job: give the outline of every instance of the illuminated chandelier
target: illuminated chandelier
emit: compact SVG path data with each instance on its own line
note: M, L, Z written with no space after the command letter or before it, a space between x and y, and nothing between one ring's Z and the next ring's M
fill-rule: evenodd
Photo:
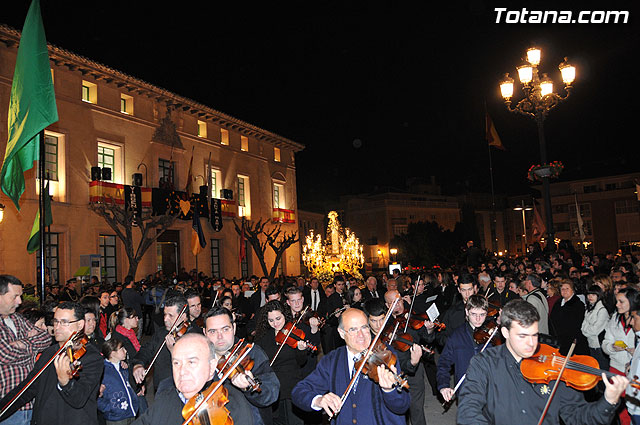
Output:
M363 248L355 234L347 228L343 229L338 220L338 213L332 210L328 215L329 221L327 229L327 240L323 241L320 235L314 235L312 230L306 238L306 242L303 248L302 260L309 272L323 282L330 282L336 273L348 274L358 279L362 278L360 271L364 263Z

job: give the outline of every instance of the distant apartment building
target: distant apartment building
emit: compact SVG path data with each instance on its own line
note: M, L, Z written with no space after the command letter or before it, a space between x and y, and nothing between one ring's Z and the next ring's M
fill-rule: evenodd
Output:
M640 205L636 191L636 183L640 181L640 172L596 178L555 182L551 183L551 200L555 232L557 238L570 240L577 250L584 247L579 228L576 207L577 203L582 221L587 251L601 253L609 251L614 252L621 248L634 247L637 251L640 244Z

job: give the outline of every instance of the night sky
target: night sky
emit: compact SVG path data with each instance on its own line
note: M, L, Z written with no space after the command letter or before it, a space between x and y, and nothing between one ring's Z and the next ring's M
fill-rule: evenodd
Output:
M549 159L565 162L567 176L589 177L598 173L637 171L640 145L637 134L637 66L640 43L639 7L629 9L634 2L587 1L563 6L562 2L498 2L494 1L432 2L224 2L229 4L184 1L167 3L135 1L86 2L41 0L47 41L306 145L306 149L297 155L299 207L315 207L337 199L337 195L363 192L386 186L402 189L409 178L437 179L447 193L490 190L487 147L484 137L484 102L508 151L493 151L496 192L518 194L530 191L525 175L529 165L539 162L538 136L534 120L507 112L497 86L506 71L517 81L516 67L530 45L535 42L544 51L540 69L555 81L555 91L564 94L557 65L567 56L578 69L575 87L569 100L553 110L544 124ZM610 10L630 10L629 24L496 24L496 6L514 10ZM14 1L2 9L0 21L21 30L29 0ZM523 93L517 88L513 99L519 100Z

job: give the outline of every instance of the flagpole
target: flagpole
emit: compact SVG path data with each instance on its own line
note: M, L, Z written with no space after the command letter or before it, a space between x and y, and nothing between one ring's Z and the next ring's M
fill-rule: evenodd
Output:
M490 228L490 233L492 240L491 242L492 252L495 252L497 247L495 245L496 239L497 225L496 221L495 200L494 183L492 162L491 145L487 143L489 154L489 162L490 180L491 188L492 210L492 219L493 225L491 229ZM486 104L485 106L485 126L486 124Z
M39 174L39 209L40 213L39 217L40 221L40 276L40 305L44 307L45 297L45 255L45 242L46 238L45 219L46 214L45 209L45 200L44 196L45 184L44 180L45 172L45 134L44 129L39 133Z

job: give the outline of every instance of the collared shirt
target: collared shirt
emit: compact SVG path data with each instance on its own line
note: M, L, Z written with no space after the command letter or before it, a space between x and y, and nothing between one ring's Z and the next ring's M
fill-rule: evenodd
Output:
M47 348L51 342L51 338L46 331L40 330L19 314L15 313L8 316L8 319L12 322L13 326L9 326L5 320L0 320L0 399L8 393L27 377L28 373L33 369L36 355ZM25 344L26 349L19 349L10 344L18 340ZM38 329L39 333L31 338L26 335L33 329ZM27 410L32 408L32 404L28 403L20 410Z
M465 382L460 391L460 400L458 408L457 423L461 425L472 424L476 425L483 424L505 425L516 424L522 425L537 424L555 382L551 380L549 384L532 384L525 379L520 370L520 364L515 359L505 344L497 347L492 347L473 357L468 368ZM604 397L593 403L586 402L582 393L568 387L561 381L545 418L543 424L559 424L561 416L566 424L607 425L612 420L616 407L608 403Z

